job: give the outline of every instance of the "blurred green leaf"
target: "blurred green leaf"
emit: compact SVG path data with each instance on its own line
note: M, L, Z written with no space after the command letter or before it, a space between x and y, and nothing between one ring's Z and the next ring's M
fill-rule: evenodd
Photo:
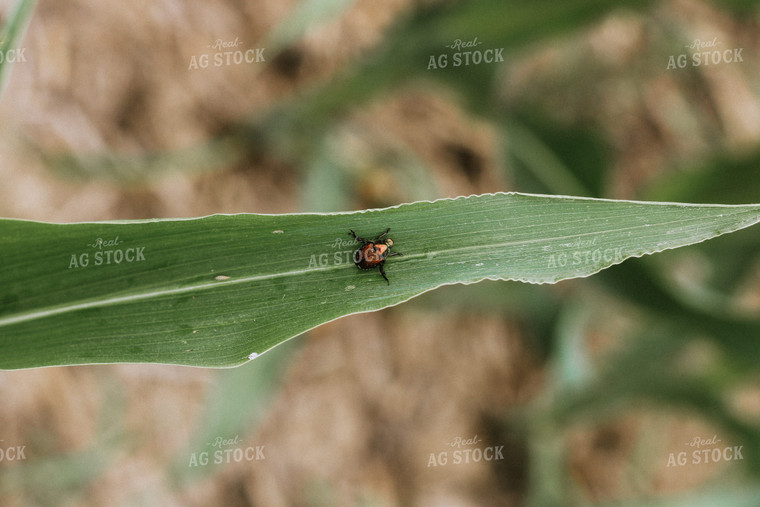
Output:
M301 0L294 7L287 18L282 22L267 36L265 47L275 53L295 42L304 36L308 29L328 21L344 13L354 4L356 0Z
M256 428L274 396L280 376L296 347L295 342L291 342L274 350L245 367L217 371L215 384L207 395L201 418L194 435L187 447L179 454L172 465L171 476L181 484L191 480L197 480L199 475L209 475L219 470L214 463L214 452L223 451L225 447L216 444L218 439L239 441L235 448L247 448L253 446L266 446L261 442L250 442L252 428ZM199 464L196 457L195 466L190 466L192 456L205 452L211 457L206 465Z
M12 499L17 498L22 491L26 499L34 501L34 505L55 506L70 502L77 503L83 492L101 476L115 458L115 451L106 445L92 447L83 451L51 456L32 456L29 449L25 449L26 460L17 462L11 467L5 467L0 475L0 500L12 505Z
M465 42L477 39L482 45L479 49L500 49L505 62L510 52L546 38L576 30L620 8L645 8L650 2L641 0L612 3L593 0L557 3L546 2L528 3L511 0L483 0L476 2L459 2L442 7L438 5L414 10L389 31L383 43L353 67L342 73L329 83L309 91L254 122L262 130L286 143L297 141L301 149L282 150L286 153L301 152L317 139L325 124L339 120L346 111L403 83L419 79L441 82L462 92L468 105L485 115L494 110L489 106L495 98L492 90L496 75L502 67L501 63L473 65L456 65L452 56L446 68L430 69L430 58L455 52L450 47L457 39Z
M713 199L729 203L739 203L746 197L753 198L760 194L760 182L756 176L757 171L760 166L760 150L755 150L748 152L718 154L703 162L676 168L656 180L642 193L647 199L673 201L707 202ZM757 264L760 250L760 237L755 234L742 233L719 244L708 244L700 245L699 250L712 267L709 283L712 288L727 295L732 294Z
M584 195L588 196L591 192L577 177L568 165L549 143L550 141L541 138L539 133L513 120L509 122L506 128L508 149L516 173L516 178L522 188L537 186L553 193L564 194ZM525 182L527 176L536 181L535 185Z
M504 126L507 138L507 148L512 157L510 166L514 167L519 187L529 189L534 188L538 191L560 194L584 195L590 197L598 197L604 194L604 185L610 165L610 154L612 150L603 139L602 135L589 128L578 125L571 125L554 118L548 118L534 110L512 113ZM529 177L538 181L532 185L525 181ZM663 201L678 202L672 198Z
M728 203L741 203L746 198L752 199L760 193L760 180L756 177L760 162L760 149L749 152L738 152L717 154L704 161L676 168L656 180L641 193L648 199L674 201L685 199L689 202L709 202L715 199Z
M654 499L640 500L635 503L625 503L617 504L624 507L644 504L655 507L659 506L666 507L712 507L716 506L727 507L755 507L760 504L760 486L735 484L728 486L722 485L704 489L691 494L679 495L672 495L664 499Z
M36 0L19 0L3 25L0 29L0 57L0 96L1 96L14 62L9 62L6 56L11 49L17 49L19 44L22 39L35 8L36 4Z
M422 80L427 86L436 81L461 92L466 105L486 117L499 111L494 106L496 77L505 64L498 63L454 67L454 62L446 69L429 70L430 57L453 51L449 47L456 40L468 41L476 38L483 44L482 49L502 50L500 54L506 62L510 52L543 40L579 29L619 9L643 9L652 2L630 0L614 3L591 0L557 3L527 3L514 0L483 0L476 2L459 2L442 7L438 5L414 9L400 19L378 46L338 74L329 82L319 85L234 125L202 147L158 153L134 158L115 156L89 156L65 157L56 162L53 156L51 163L54 168L60 164L65 174L88 178L103 178L132 181L156 177L168 169L195 170L219 167L230 160L242 160L252 149L269 151L286 160L302 163L310 161L331 126L342 121L350 110L401 85ZM313 9L319 10L318 21L323 21L339 14L350 5L349 0L336 0L325 7L311 1L299 4L292 16L273 37L281 45L294 40L306 29L306 15ZM219 160L213 161L214 154L219 154Z
M303 197L301 200L304 210L314 212L335 212L350 208L350 197L348 176L344 167L337 163L328 142L324 142L320 149L307 163L305 174L305 180L302 186Z
M578 304L569 303L564 306L557 324L558 344L556 353L554 357L556 364L554 369L556 373L554 381L558 389L572 390L581 387L592 378L593 370L586 346L586 325L591 313L591 308Z
M760 319L749 316L734 315L717 312L708 312L704 309L692 306L678 296L662 277L645 262L624 264L605 271L595 277L595 281L604 285L611 293L638 305L652 317L679 326L680 331L674 334L673 338L683 335L698 334L713 340L720 349L730 356L732 362L732 368L738 372L752 370L756 367L756 357L760 356Z

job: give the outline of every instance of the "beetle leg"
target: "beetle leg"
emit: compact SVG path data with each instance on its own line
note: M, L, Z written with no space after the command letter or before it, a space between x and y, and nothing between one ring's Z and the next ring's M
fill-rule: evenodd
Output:
M356 236L355 232L354 231L350 229L349 235L352 235L356 241L361 242L359 243L365 244L369 243L369 241L363 238Z
M376 241L380 240L382 238L387 235L390 230L390 226L389 228L387 228L385 232L379 235L375 240Z
M384 270L384 267L382 262L379 266L379 269L381 274L386 281L389 286L389 279L388 279Z
M403 256L403 254L399 252L391 252L393 253L389 253L386 257L397 256Z

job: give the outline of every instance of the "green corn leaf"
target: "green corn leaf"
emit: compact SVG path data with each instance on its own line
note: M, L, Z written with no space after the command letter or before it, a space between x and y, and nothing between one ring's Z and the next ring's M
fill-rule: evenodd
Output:
M277 26L269 36L265 46L275 52L295 42L304 36L309 29L338 17L344 13L353 6L356 0L301 0L293 9L286 20Z
M265 215L217 215L195 219L164 219L65 224L0 219L0 249L4 268L0 273L0 368L8 369L89 363L152 362L214 367L236 366L311 328L346 315L383 309L443 285L494 279L547 283L590 275L626 259L688 245L755 224L760 218L760 205L700 205L622 201L583 198L501 193L399 205L393 208L346 213ZM377 271L360 271L353 265L352 253L358 246L347 232L351 229L369 239L389 228L399 256L389 258L385 266L391 284L387 284Z

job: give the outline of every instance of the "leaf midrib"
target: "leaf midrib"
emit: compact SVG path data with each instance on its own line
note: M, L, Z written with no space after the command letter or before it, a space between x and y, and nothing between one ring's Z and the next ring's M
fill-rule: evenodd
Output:
M88 300L35 311L25 312L12 316L0 317L0 327L8 326L70 312L95 308L99 308L122 303L130 303L158 297L169 296L240 284L321 272L328 272L341 269L345 269L345 265L329 265L297 270L236 278L155 291L125 295L103 299ZM404 254L404 261L419 258L431 259L442 254L475 251L481 251L485 248L503 248L542 242L551 242L609 233L631 231L652 226L648 223L625 227L599 231L599 230L554 237L547 237L481 245L473 245L429 251L425 253L413 254ZM687 221L702 220L698 217L657 223L657 225L682 224ZM752 225L748 223L745 227Z

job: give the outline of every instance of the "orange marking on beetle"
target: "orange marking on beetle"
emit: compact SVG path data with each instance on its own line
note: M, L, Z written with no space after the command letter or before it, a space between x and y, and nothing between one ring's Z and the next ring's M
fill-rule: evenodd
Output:
M389 285L389 281L384 270L384 264L387 258L396 255L401 256L402 254L398 252L389 252L394 243L390 238L383 239L391 229L389 228L384 232L371 241L357 236L352 229L349 234L362 244L354 253L354 261L357 267L364 270L372 269L378 267L381 274Z

